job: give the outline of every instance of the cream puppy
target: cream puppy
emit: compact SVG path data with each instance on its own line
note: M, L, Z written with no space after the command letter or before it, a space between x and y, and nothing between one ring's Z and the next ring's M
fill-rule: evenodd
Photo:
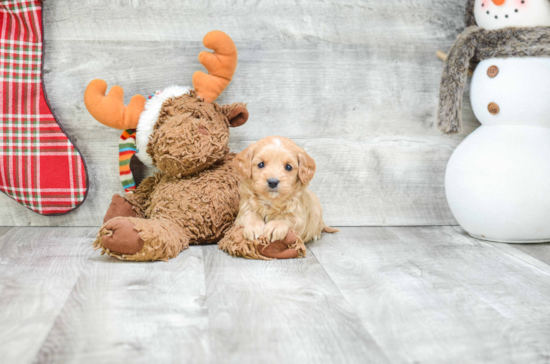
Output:
M240 185L240 210L236 220L235 225L244 227L243 234L245 239L255 241L262 235L271 242L284 239L290 229L297 233L304 242L320 239L322 231L332 233L340 230L328 227L323 221L321 205L317 196L311 191L307 187L315 173L316 167L314 160L301 148L288 138L277 136L272 136L260 140L247 148L236 156L234 162L237 170L243 179Z

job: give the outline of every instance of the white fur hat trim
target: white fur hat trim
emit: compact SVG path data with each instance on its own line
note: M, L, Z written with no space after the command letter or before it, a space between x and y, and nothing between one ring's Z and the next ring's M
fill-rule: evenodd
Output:
M180 96L190 91L192 87L171 86L156 94L148 100L145 105L145 110L141 113L137 127L136 138L136 146L138 150L136 154L143 163L149 166L153 166L153 161L151 157L147 152L147 145L152 134L162 106L165 101L170 98Z

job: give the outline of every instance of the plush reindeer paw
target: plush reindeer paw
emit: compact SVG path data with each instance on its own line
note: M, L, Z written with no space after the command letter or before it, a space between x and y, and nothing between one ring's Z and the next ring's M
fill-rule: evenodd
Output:
M98 238L96 241L96 248L102 248L110 253L109 255L123 256L124 255L132 255L137 253L143 249L144 243L139 234L140 233L133 228L135 227L132 221L124 218L114 218L105 223L100 230Z
M103 221L104 224L110 220L116 217L136 217L137 215L132 206L128 201L118 194L113 195L111 203L107 211Z
M110 220L101 227L97 237L93 245L95 249L102 249L102 254L107 254L120 260L139 261L154 261L161 260L166 261L177 256L183 250L189 248L189 240L184 231L180 226L170 220L162 219L154 219L154 220L132 217L117 217Z
M302 257L306 255L306 250L303 242L292 230L288 230L288 232L283 239L271 242L266 238L262 236L260 239L260 243L257 247L258 251L261 255L269 258L282 259L291 259L300 256Z
M244 229L242 226L232 226L222 239L218 243L219 248L233 256L251 259L267 260L276 259L287 259L299 257L305 257L306 251L304 243L293 231L289 230L284 238L276 241L270 242L268 238L262 235L256 240L250 240L245 238L243 233Z

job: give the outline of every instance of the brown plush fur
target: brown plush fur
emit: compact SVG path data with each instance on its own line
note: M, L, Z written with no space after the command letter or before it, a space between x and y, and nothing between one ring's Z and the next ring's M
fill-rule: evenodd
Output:
M228 116L234 108L243 104L227 105L223 107L215 103L207 103L197 98L192 90L187 94L167 100L163 105L157 122L154 128L154 133L150 139L147 148L147 153L152 156L153 161L158 168L165 173L176 177L180 177L192 174L207 168L225 156L230 151L227 145L229 138L229 123Z
M138 252L130 255L115 251L117 231L119 224L113 224L111 219L103 225L94 244L96 248L119 259L144 261L151 260L164 260L175 257L190 244L214 243L220 240L232 225L238 213L239 199L239 178L233 164L234 154L230 153L227 145L229 137L229 125L243 125L242 114L248 116L243 104L236 104L221 106L215 103L208 103L196 98L194 92L167 100L163 106L148 145L147 151L160 171L142 182L133 194L123 196L132 206L136 217L128 217L128 209L115 199L109 211L120 211L122 218L132 223L139 237L129 238L124 241L143 241L143 248ZM108 237L110 248L104 245L103 237ZM134 234L129 232L124 223L125 234Z
M467 78L467 72L470 67L485 59L494 58L519 57L550 57L550 27L516 28L508 28L493 30L487 30L474 26L466 29L463 33L459 35L448 56L441 79L438 118L438 128L447 134L455 134L462 130L461 114L463 93Z
M184 233L192 244L210 243L218 241L232 224L235 218L239 203L238 187L239 183L239 178L234 169L233 164L234 153L230 153L212 167L204 170L194 175L177 178L161 172L149 178L155 183L147 183L144 189L139 186L135 194L128 196L128 201L134 203L134 195L141 194L150 196L143 211L145 219L166 219L174 221L183 228ZM137 206L140 210L145 206Z

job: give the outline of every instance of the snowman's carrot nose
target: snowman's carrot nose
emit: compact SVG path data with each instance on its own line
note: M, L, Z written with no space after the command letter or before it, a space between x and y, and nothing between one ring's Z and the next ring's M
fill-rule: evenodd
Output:
M493 3L498 6L503 5L505 2L505 0L492 0Z

